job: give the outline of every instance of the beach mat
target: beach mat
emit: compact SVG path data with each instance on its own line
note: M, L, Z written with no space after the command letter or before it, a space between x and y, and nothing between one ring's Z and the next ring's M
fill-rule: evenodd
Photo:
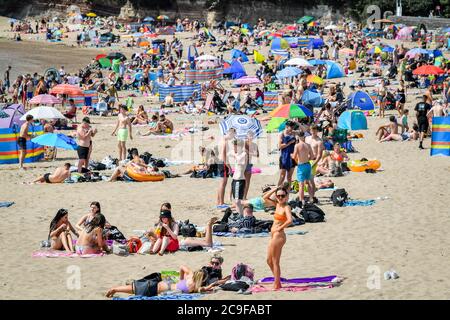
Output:
M221 232L216 232L212 235L223 237L245 238L252 238L267 237L271 234L269 232L253 233L241 233ZM295 231L291 230L293 231L288 231L287 230L286 235L304 235L308 232L306 231L301 231L297 230Z
M290 278L292 279L281 278L282 288L277 290L274 289L268 286L273 284L274 278L272 277L268 277L258 280L256 285L253 286L250 290L250 292L254 293L275 291L296 292L300 292L307 291L315 289L325 289L332 288L339 285L342 281L342 279L335 275L330 276L308 278Z
M348 207L363 206L365 207L374 205L376 201L377 200L349 200L344 203L344 207Z
M97 254L92 254L80 255L76 253L71 253L63 251L47 250L41 250L33 252L32 257L37 258L43 257L52 258L66 257L71 258L89 258L100 257L104 255L103 253Z
M319 277L307 278L292 278L288 279L284 278L280 278L282 283L295 284L317 283L329 282L336 281L336 279L338 279L338 275L332 275L330 276ZM273 283L274 279L273 277L267 277L256 281L259 283Z
M201 298L205 295L197 293L191 294L183 294L169 293L171 294L160 295L151 297L143 296L132 296L124 298L116 297L115 297L111 300L196 300Z
M271 287L266 287L262 285L254 285L249 291L253 293L270 292L276 291L293 292L302 292L317 289L329 289L334 287L334 285L332 284L311 284L313 285L295 286L291 285L285 286L281 286L283 287L279 289L275 289Z
M0 208L3 207L9 207L13 205L15 203L13 202L0 202Z

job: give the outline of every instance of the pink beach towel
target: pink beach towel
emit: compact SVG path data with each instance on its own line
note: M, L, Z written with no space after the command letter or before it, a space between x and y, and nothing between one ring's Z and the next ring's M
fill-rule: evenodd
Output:
M255 285L249 290L253 293L270 292L274 291L293 292L302 292L311 290L316 289L326 289L333 288L333 284L328 284L326 285L316 285L296 286L292 285L286 286L281 286L283 287L277 290L276 290L271 287L267 287L262 285Z
M103 253L97 254L92 254L80 255L76 253L71 253L63 251L47 250L43 250L39 251L33 252L32 257L36 258L40 257L55 258L61 257L78 258L76 257L85 258L89 258L100 257L104 255Z

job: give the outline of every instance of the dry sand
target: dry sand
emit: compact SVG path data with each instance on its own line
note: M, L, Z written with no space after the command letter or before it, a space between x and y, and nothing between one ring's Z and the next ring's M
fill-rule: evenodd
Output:
M370 118L364 140L353 142L359 153L349 155L353 160L363 157L380 159L384 171L375 174L355 173L334 180L337 186L344 187L352 198L363 200L386 196L390 198L369 207L336 208L330 205L322 205L327 219L326 223L308 224L290 229L309 231L306 235L288 236L281 259L282 277L315 277L335 274L346 278L341 287L298 293L261 293L245 296L223 291L209 296L205 299L450 299L450 271L448 267L450 241L447 233L450 228L449 205L450 164L448 158L430 157L429 150L419 151L417 142L395 142L379 144L375 140L375 130L381 124L387 123L387 119ZM97 183L46 185L22 185L22 181L28 181L55 168L65 162L77 160L75 152L59 151L58 161L29 164L30 170L20 172L12 165L0 166L1 201L15 201L11 208L0 208L0 240L1 246L0 277L0 299L105 299L104 294L110 286L122 284L128 279L138 278L159 270L176 270L181 263L195 269L207 262L210 254L202 252L168 254L163 257L134 255L126 257L111 255L99 258L32 258L31 253L39 248L39 242L47 238L49 222L60 207L69 209L70 222L74 223L87 212L91 201L99 201L108 220L130 237L134 230L148 229L157 220L160 203L168 201L172 203L174 216L178 220L188 219L202 226L210 217L221 214L214 209L218 180L182 178L168 179L159 183ZM74 71L89 61L96 53L90 49L78 49L33 42L18 43L1 40L0 45L0 70L4 70L6 61L22 72L42 71L46 67L64 65ZM272 275L265 261L268 238L240 239L220 238L224 245L224 270L227 274L237 262L245 262L255 268L257 278ZM116 155L116 139L110 136L115 119L92 117L99 132L94 141L93 159L101 160L107 155ZM136 136L128 145L161 157L180 159L178 151L180 141L143 138ZM249 196L259 196L261 185L277 182L278 176L266 161L257 165L263 169L263 174L253 176ZM265 135L259 141L263 158L275 147L275 135ZM80 269L81 288L73 290L67 284L73 274L73 266ZM401 277L397 280L383 281L383 272L393 267ZM195 155L199 137L186 136L181 142L191 146ZM219 137L217 126L210 126L211 130L205 132L205 138L212 136ZM329 197L330 191L321 191L317 196L324 199ZM173 172L181 172L189 166L170 167ZM137 98L136 104L143 102L147 108L152 105L143 98ZM415 98L408 97L408 109L412 109ZM190 124L175 120L177 129ZM257 217L271 219L268 213L257 213ZM368 283L379 283L378 289L373 289ZM5 59L5 52L14 58ZM428 148L430 143L428 138L424 144Z

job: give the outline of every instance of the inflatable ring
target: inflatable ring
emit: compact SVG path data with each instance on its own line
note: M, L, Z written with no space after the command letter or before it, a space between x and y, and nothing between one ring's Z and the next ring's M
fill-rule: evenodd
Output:
M142 182L147 182L151 181L153 182L162 181L166 178L165 177L164 173L160 172L148 173L142 173L138 172L131 166L127 166L126 169L126 175L135 181Z
M367 169L371 169L375 170L380 169L381 165L380 161L376 160L371 160L367 161L349 161L347 165L352 172L363 172Z

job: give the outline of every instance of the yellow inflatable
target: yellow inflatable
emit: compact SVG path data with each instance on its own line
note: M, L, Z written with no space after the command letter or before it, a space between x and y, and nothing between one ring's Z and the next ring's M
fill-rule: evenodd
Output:
M128 165L126 168L126 174L131 178L136 181L141 182L147 182L151 181L154 182L161 181L165 179L165 176L163 172L146 173L137 172L136 170L137 169L132 166Z
M371 169L375 170L380 169L381 165L380 161L376 160L370 160L366 161L350 161L346 164L352 172L363 172L367 169Z

